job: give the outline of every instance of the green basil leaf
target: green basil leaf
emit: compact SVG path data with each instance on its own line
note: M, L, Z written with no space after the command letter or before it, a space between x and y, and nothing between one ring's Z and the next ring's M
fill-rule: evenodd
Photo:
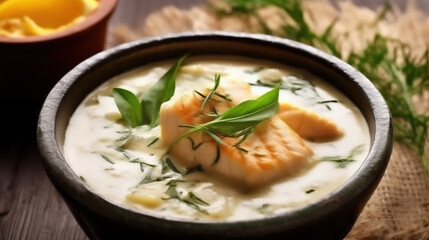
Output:
M141 105L137 97L131 92L125 89L117 88L113 88L113 96L117 106L123 118L128 125L132 127L136 127L142 124L142 110Z
M141 105L143 116L143 125L149 125L153 128L159 124L159 115L161 104L171 99L174 93L175 89L175 82L178 71L182 63L185 59L186 55L178 60L161 78L160 80L156 82L153 86L142 94Z

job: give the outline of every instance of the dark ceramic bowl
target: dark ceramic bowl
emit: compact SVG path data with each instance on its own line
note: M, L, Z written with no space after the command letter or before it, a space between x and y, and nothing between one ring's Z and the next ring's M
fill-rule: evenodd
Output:
M107 25L109 19L115 9L117 4L117 0L100 0L97 10L80 23L69 27L65 29L51 34L40 36L33 36L16 38L6 37L0 37L0 74L2 89L7 89L7 91L3 91L1 97L5 97L13 99L32 98L45 98L54 85L69 71L79 63L89 57L105 49Z
M296 42L268 36L239 33L210 32L184 33L151 38L125 44L100 53L84 61L64 76L48 95L41 111L38 126L38 141L45 169L54 185L62 195L78 222L91 239L129 239L154 237L209 239L340 239L347 235L382 177L389 160L392 148L392 124L389 110L380 94L368 79L349 65L334 57L308 46ZM220 54L241 56L274 61L300 68L304 68L326 80L350 98L362 112L369 126L371 139L370 152L360 168L348 181L335 191L313 204L281 215L260 220L218 223L170 220L147 215L119 207L101 197L86 186L72 170L65 160L63 154L63 147L65 132L71 115L87 94L104 82L114 76L136 67L156 61L174 59L190 52L194 55Z

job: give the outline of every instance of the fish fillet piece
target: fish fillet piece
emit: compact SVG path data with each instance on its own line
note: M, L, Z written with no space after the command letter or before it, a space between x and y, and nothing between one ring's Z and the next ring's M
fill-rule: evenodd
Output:
M279 111L278 116L284 121L300 136L305 139L312 141L328 141L336 139L343 136L344 132L334 123L328 119L317 114L292 104L281 102L279 105Z
M299 136L307 140L321 142L334 140L339 138L344 135L344 131L333 122L327 118L313 112L305 109L296 105L285 102L280 102L278 116L293 130L298 133ZM232 80L222 82L222 84L219 88L220 91L228 92L231 97L231 103L234 105L247 100L255 98L251 93L251 89L249 84L243 82ZM219 110L225 110L231 106L224 104L222 106L218 105Z
M344 131L329 119L303 108L286 102L280 102L278 116L293 130L298 133L299 136L307 140L321 142L334 140L339 138L344 135ZM222 81L222 85L217 89L221 92L227 92L231 100L230 105L224 103L218 103L216 106L217 112L222 112L231 107L231 105L236 105L241 102L255 98L251 93L251 89L249 84L240 81L232 80ZM210 107L205 109L211 109L215 106L209 103ZM202 106L195 106L196 110ZM204 112L208 113L212 110Z
M189 138L185 138L174 144L170 150L170 154L177 159L186 167L195 167L200 165L204 171L235 182L248 187L259 186L283 177L298 173L308 164L313 154L312 150L300 136L295 132L278 116L274 116L258 125L253 133L237 147L233 146L240 140L236 138L222 138L226 145L219 145L206 134L200 132L192 134ZM187 128L179 127L183 125L197 125L211 120L212 118L201 114L202 101L198 99L192 94L185 94L179 98L175 98L163 104L160 112L161 140L168 145L187 132ZM225 92L231 100L229 103L225 101L209 101L204 108L203 112L216 108L217 113L222 113L220 109L225 110L244 99L248 99L251 95L244 85L223 81L217 92Z

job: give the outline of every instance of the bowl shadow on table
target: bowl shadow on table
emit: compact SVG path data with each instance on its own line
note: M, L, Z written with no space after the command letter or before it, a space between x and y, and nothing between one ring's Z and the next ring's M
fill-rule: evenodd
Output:
M210 33L187 33L147 39L125 44L101 53L85 61L64 77L50 95L42 110L38 127L38 138L45 168L52 182L64 198L76 219L87 234L94 239L106 239L144 237L177 237L217 239L280 239L284 238L297 239L319 238L332 239L342 239L349 232L363 208L379 182L387 165L392 149L392 130L390 114L381 96L369 80L346 64L335 58L310 47L286 40L260 35L208 32ZM371 132L372 146L368 157L356 175L338 190L314 204L280 216L255 221L209 223L205 222L168 220L124 209L106 200L85 185L66 163L59 147L63 145L68 122L75 109L88 94L107 79L139 66L161 60L173 59L188 53L194 56L212 54L236 55L275 61L301 68L311 69L312 73L321 76L347 95L361 110L367 121Z

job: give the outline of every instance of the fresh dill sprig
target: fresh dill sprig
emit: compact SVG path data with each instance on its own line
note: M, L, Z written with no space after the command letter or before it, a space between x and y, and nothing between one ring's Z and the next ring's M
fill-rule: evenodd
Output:
M426 173L429 177L429 168L428 157L425 152L425 145L428 141L429 123L429 112L418 113L413 105L412 98L421 94L429 89L429 52L428 48L420 57L415 57L411 46L396 39L377 34L370 40L362 50L353 50L346 56L338 39L332 32L337 20L333 21L322 33L317 33L305 19L305 11L300 0L255 0L251 1L245 0L222 0L229 8L214 8L221 15L233 15L252 18L259 24L261 33L292 39L318 48L342 59L353 66L371 80L383 96L390 109L393 119L395 140L408 146L416 152ZM267 7L276 7L292 20L284 20L280 28L272 29L259 14L259 10ZM387 3L384 9L379 13L375 22L370 27L376 27L379 21L383 19L392 7Z

